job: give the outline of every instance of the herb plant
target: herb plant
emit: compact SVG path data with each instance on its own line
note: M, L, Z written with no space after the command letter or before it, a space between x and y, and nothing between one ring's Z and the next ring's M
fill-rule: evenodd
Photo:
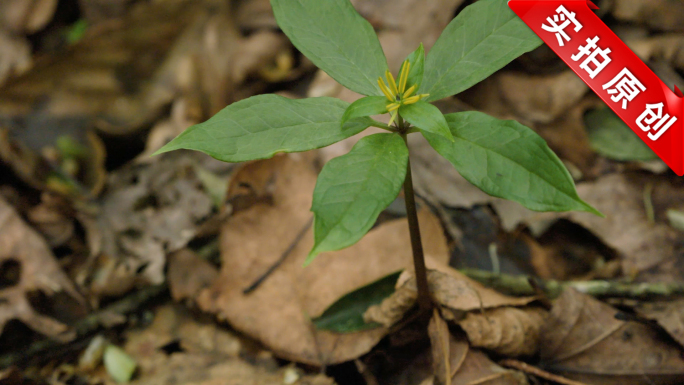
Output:
M180 149L199 150L221 161L236 162L269 158L278 153L300 152L324 147L357 134L373 125L389 132L362 137L349 153L329 161L321 171L313 194L314 232L315 243L307 259L308 264L318 253L342 249L356 243L371 229L379 215L398 195L403 184L418 286L418 301L422 309L431 307L412 184L407 135L418 132L470 182L490 195L516 201L534 211L586 211L601 215L578 197L572 177L543 139L530 129L517 122L500 120L479 112L464 112L444 115L430 102L462 92L484 79L520 55L539 46L542 41L508 8L506 0L481 0L467 7L448 25L426 57L422 45L409 55L396 78L390 73L385 56L372 26L356 12L349 0L270 0L278 23L297 49L338 82L351 90L367 96L351 104L329 97L294 100L271 94L254 96L230 105L205 122L189 128L156 153ZM389 125L369 118L380 114L390 114Z

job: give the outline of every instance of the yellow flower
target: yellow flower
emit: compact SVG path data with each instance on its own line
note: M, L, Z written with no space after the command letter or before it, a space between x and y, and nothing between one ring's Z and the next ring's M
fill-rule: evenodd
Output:
M378 79L378 83L383 93L390 103L387 105L387 109L391 116L389 126L393 123L397 116L397 110L403 105L407 105L415 103L430 95L428 94L423 94L412 96L418 86L412 85L407 89L406 89L410 67L410 63L407 59L401 67L401 72L397 83L392 75L389 71L386 71L385 76L387 83L380 76Z

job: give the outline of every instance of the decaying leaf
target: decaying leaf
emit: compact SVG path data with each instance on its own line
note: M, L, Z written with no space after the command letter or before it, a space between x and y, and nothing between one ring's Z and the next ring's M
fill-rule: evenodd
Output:
M486 287L464 275L458 271L429 257L427 261L428 271L428 282L432 296L436 303L449 311L460 312L477 311L505 306L524 306L534 301L535 297L512 297L504 295ZM396 291L379 305L370 307L364 315L367 322L376 322L387 326L391 326L399 321L415 302L417 291L412 269L407 269L399 278Z
M510 357L534 355L538 351L540 332L547 312L541 308L529 307L524 308L504 307L478 312L469 312L463 320L458 321L458 325L465 331L472 346L491 350L501 355Z
M465 337L459 334L451 334L446 323L436 310L429 324L429 333L432 347L433 365L435 372L435 377L433 381L429 381L422 383L426 385L430 384L439 385L455 384L462 385L527 385L528 382L525 375L516 371L505 369L490 360L487 355L477 350L471 349Z
M106 194L102 197L99 212L89 215L87 222L91 223L87 228L94 268L85 264L79 275L79 282L87 287L95 298L125 293L135 281L157 284L164 281L164 270L166 263L166 254L184 248L197 234L201 226L211 215L214 205L211 197L204 189L196 174L197 166L212 167L222 174L228 175L233 165L216 161L200 154L184 155L171 154L149 162L134 162L110 175Z
M672 338L677 341L680 345L684 347L684 299L669 301L658 301L642 303L636 308L637 314L648 319L654 320L669 333Z
M66 336L67 326L48 317L40 314L32 307L27 296L31 292L40 291L49 296L62 291L81 302L81 297L71 282L61 269L44 239L24 222L13 207L0 198L0 268L3 272L4 277L0 291L0 332L9 321L16 319L38 332L51 337Z
M613 384L618 385L645 384L677 384L684 376L684 358L681 347L667 340L655 329L647 325L632 321L623 321L616 318L618 310L591 297L571 289L566 289L556 301L542 330L541 343L541 359L545 368L554 372L559 372L570 378L590 384Z
M187 299L194 300L201 291L210 286L218 275L218 269L207 261L188 249L182 249L173 253L168 256L168 263L167 278L172 298L177 301L181 301Z
M266 351L255 350L233 333L223 329L213 323L202 323L194 319L186 309L173 305L167 305L157 309L152 324L141 330L133 330L126 333L127 341L123 349L139 364L140 369L132 384L143 385L168 385L180 383L202 385L215 385L219 384L236 385L250 384L261 385L286 384L285 379L294 377L299 380L296 384L325 385L334 385L333 381L323 375L308 375L292 367L280 368L275 359Z
M200 307L225 319L238 330L259 340L279 356L296 361L317 365L338 363L355 358L365 353L386 334L387 329L380 328L358 333L339 335L330 332L314 330L310 320L320 315L333 303L345 294L399 270L412 266L408 229L405 219L385 222L373 230L354 246L337 252L323 253L306 268L301 267L313 243L311 229L307 229L311 218L310 208L316 173L306 154L293 154L251 163L244 167L234 177L229 188L229 201L238 202L236 191L241 193L243 204L226 223L221 234L222 273L212 287L202 292L198 299ZM426 255L445 263L448 258L446 243L439 222L425 210L419 213ZM283 262L252 291L244 295L246 290L284 256ZM284 255L290 247L291 253Z
M576 75L570 71L565 71L558 74L547 76L536 76L524 75L512 72L504 72L495 77L504 100L514 111L517 116L523 119L541 123L549 123L557 118L577 103L588 90L586 84Z

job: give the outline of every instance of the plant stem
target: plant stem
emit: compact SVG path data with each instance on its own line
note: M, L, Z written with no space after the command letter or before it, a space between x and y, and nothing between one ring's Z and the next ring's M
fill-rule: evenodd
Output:
M432 301L429 290L426 267L421 238L414 195L410 161L409 157L404 187L405 202L412 248L414 264L418 293L417 301L421 312L428 312L432 307ZM407 145L407 134L403 132L402 137Z

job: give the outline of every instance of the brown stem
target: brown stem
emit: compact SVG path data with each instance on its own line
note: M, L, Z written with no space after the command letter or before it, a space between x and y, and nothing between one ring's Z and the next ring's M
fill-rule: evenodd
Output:
M432 307L432 303L427 278L427 274L419 226L413 188L411 169L409 157L404 187L405 202L412 248L414 264L418 293L417 301L422 312L428 312ZM405 132L402 137L407 145L407 135Z

